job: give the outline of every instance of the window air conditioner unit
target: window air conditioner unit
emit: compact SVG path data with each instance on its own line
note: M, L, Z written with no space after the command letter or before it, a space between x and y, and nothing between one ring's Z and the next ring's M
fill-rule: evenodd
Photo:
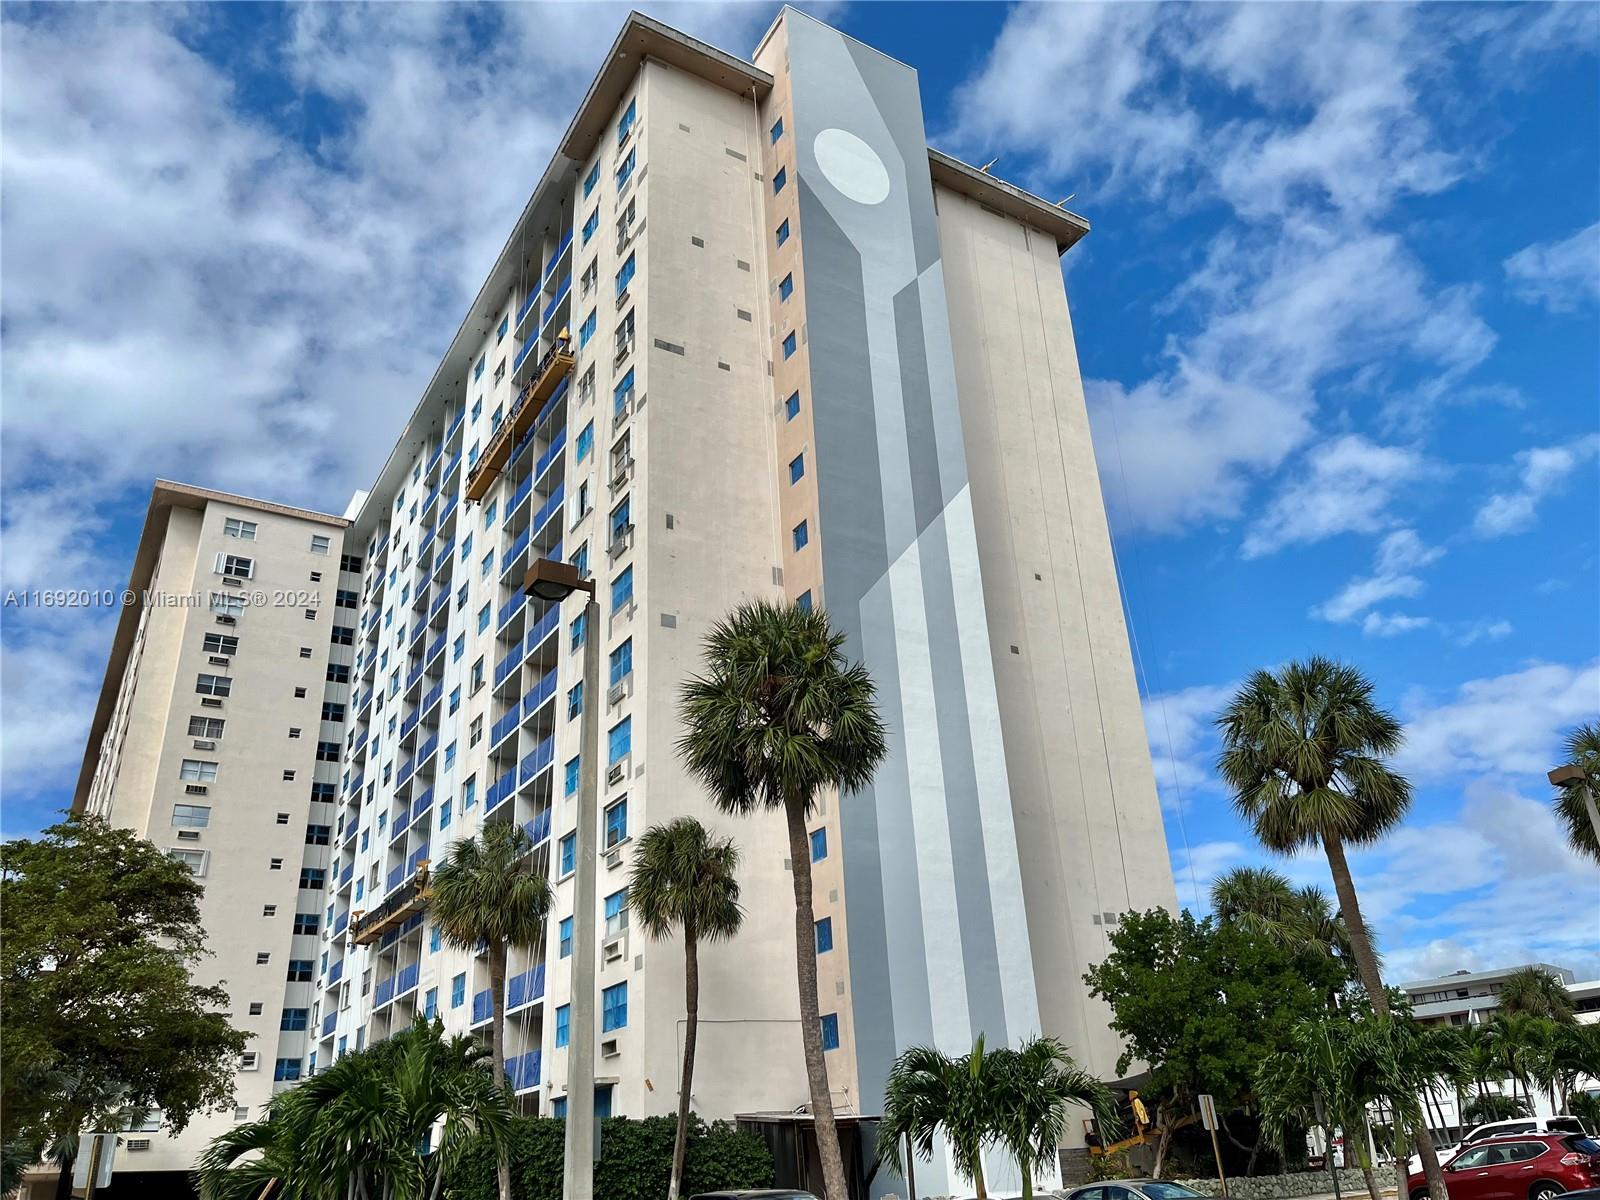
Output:
M236 625L237 620L234 616L223 614L219 614L216 618L217 623L221 625L230 626Z
M608 554L613 559L626 551L631 543L631 534L634 528L630 523L614 536L608 548Z
M225 576L222 581L225 586L242 587L242 580L238 578Z
M605 854L605 864L608 869L614 869L621 866L622 860L622 854L620 849L612 849Z
M208 660L210 665L226 667L230 665L230 659L225 656L211 655Z
M184 791L188 795L204 795L208 794L208 790L205 785L197 784L187 784Z
M613 492L625 486L628 480L630 469L632 465L632 460L631 456L618 463L615 467L613 476L610 482L610 487Z
M632 351L633 347L633 339L629 338L618 345L616 353L614 357L614 365L620 365Z
M621 782L624 777L624 768L622 763L618 762L610 766L607 773L607 784L615 784Z
M216 749L216 744L213 740L195 739L193 743L193 748L197 750L211 751Z
M603 942L603 959L606 963L620 960L624 955L623 937L619 935L608 939Z
M607 699L607 704L613 706L621 702L626 696L626 683L620 682L611 686L608 692Z
M126 1147L129 1152L134 1152L149 1151L151 1144L151 1139L147 1138L133 1138L126 1141Z
M603 1057L610 1058L618 1057L620 1054L618 1039L607 1039L601 1042L601 1053Z
M200 701L201 706L212 708L223 708L223 702L221 698L213 697L202 697Z
M178 840L199 840L200 836L199 832L194 830L179 830L177 834Z

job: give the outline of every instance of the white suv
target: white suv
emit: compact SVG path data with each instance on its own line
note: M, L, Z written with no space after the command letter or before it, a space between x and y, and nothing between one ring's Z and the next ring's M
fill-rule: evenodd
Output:
M1532 1133L1564 1133L1585 1134L1589 1132L1579 1118L1565 1114L1554 1116L1512 1119L1482 1124L1469 1131L1458 1143L1437 1148L1437 1155L1442 1165L1468 1146L1487 1138ZM1408 1162L1408 1169L1412 1174L1422 1169L1420 1156L1413 1154Z

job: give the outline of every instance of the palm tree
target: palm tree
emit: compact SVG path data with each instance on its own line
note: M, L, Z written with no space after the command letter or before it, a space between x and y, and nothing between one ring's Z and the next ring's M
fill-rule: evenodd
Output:
M735 874L740 856L732 838L717 839L693 817L680 817L665 825L652 826L642 834L634 855L628 894L630 908L649 936L660 941L681 928L685 949L686 1025L678 1108L668 1200L678 1200L683 1170L698 1026L699 973L698 948L701 940L716 941L734 937L744 916L739 903L740 888Z
M475 950L480 943L486 943L490 993L492 1078L499 1087L505 1083L503 1008L509 947L530 950L542 944L553 893L546 876L531 869L531 840L521 827L508 821L486 824L477 836L456 842L433 873L430 884L430 906L444 941L460 949ZM510 1200L509 1162L502 1147L498 1167L500 1200Z
M1347 931L1322 890L1311 885L1295 889L1286 876L1270 867L1238 867L1217 877L1211 887L1211 904L1220 921L1264 938L1286 949L1307 951L1317 955L1349 959L1349 943Z
M1564 1024L1577 1023L1572 997L1558 977L1536 966L1527 966L1512 972L1502 985L1496 1001L1501 1012L1545 1018Z
M1575 727L1565 738L1564 745L1567 761L1582 773L1583 779L1559 785L1555 805L1558 817L1566 824L1568 842L1576 852L1600 863L1600 814L1596 807L1600 802L1600 723L1586 723Z
M982 1160L983 1149L998 1138L993 1122L992 1073L984 1071L984 1039L980 1034L970 1054L955 1059L929 1046L914 1046L899 1054L886 1079L883 1112L875 1141L881 1162L897 1175L906 1179L909 1167L901 1143L908 1143L914 1156L931 1160L935 1137L942 1132L955 1169L972 1180L977 1200L988 1200Z
M677 747L688 771L706 786L720 811L743 815L763 810L782 811L787 825L795 902L795 941L801 1029L813 1118L827 1200L846 1200L846 1179L835 1126L821 1039L808 818L819 795L832 788L844 795L866 788L887 751L885 728L876 706L874 683L863 664L848 662L843 652L845 636L832 630L824 612L759 600L743 604L710 631L705 640L705 673L685 683L680 705L685 731Z
M1116 1104L1109 1089L1092 1074L1079 1068L1062 1043L1053 1038L1035 1037L1016 1049L1003 1048L992 1052L984 1059L984 1068L990 1075L989 1106L996 1138L1017 1162L1022 1179L1022 1200L1033 1200L1033 1174L1037 1164L1055 1155L1067 1131L1070 1105L1089 1107L1107 1133L1117 1124Z
M1303 662L1291 662L1277 672L1254 671L1216 720L1223 745L1217 768L1233 792L1235 810L1252 823L1258 838L1270 849L1286 854L1319 843L1328 861L1357 972L1375 1013L1387 1020L1390 1010L1376 954L1361 912L1344 847L1374 843L1398 824L1411 804L1411 785L1383 761L1398 750L1404 737L1398 720L1374 703L1372 685L1356 668L1317 656ZM1433 1142L1419 1128L1417 1146L1434 1200L1448 1200Z

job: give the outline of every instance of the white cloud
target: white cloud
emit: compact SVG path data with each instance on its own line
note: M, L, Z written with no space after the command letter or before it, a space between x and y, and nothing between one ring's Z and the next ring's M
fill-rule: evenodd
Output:
M1352 621L1377 604L1389 599L1414 597L1424 589L1422 580L1411 573L1436 561L1444 552L1441 548L1428 545L1412 529L1399 529L1388 534L1380 542L1374 555L1374 570L1372 576L1352 578L1334 597L1312 609L1310 615L1335 623ZM1365 628L1366 632L1386 635L1390 632L1405 632L1404 622L1414 620L1405 617L1383 618ZM1384 625L1385 621L1400 622L1391 628ZM1367 619L1370 624L1375 614L1369 614Z
M1471 680L1461 685L1450 699L1439 700L1420 690L1404 696L1401 708L1406 727L1406 743L1396 761L1400 769L1418 780L1457 778L1476 775L1542 775L1559 760L1559 739L1570 726L1593 718L1600 703L1600 660L1578 665L1539 663L1510 674Z
M1553 312L1570 312L1600 297L1600 221L1562 240L1531 244L1504 260L1504 270L1513 294L1527 303L1542 305Z
M1164 805L1174 810L1191 802L1183 793L1215 786L1212 764L1216 751L1214 718L1233 695L1235 688L1230 685L1201 685L1167 693L1148 696L1144 701L1144 718L1156 776Z
M1427 627L1432 623L1430 618L1396 613L1368 612L1362 623L1362 631L1364 635L1382 637L1392 637Z
M1493 620L1485 619L1452 626L1450 636L1458 645L1469 646L1482 641L1498 641L1510 635L1515 629L1508 620Z
M1422 476L1427 464L1420 454L1407 448L1378 445L1353 433L1312 448L1304 457L1304 470L1283 486L1265 513L1252 524L1241 547L1245 558L1260 557L1292 544L1313 543L1345 532L1374 533L1394 522L1386 510L1397 488Z
M1519 488L1494 494L1478 509L1472 528L1480 537L1493 538L1523 531L1533 524L1539 502L1561 486L1572 472L1600 451L1600 435L1590 435L1562 445L1533 448L1516 454Z

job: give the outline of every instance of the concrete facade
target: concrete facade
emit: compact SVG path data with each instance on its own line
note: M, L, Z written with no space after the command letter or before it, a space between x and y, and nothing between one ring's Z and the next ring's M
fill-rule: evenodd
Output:
M1058 259L1088 229L1083 220L926 147L915 71L788 8L748 62L630 16L378 478L349 512L353 645L331 651L352 669L338 763L314 768L331 787L327 886L308 909L319 917L302 1069L312 1072L427 1015L486 1035L490 1002L484 960L439 938L426 905L430 868L486 822L517 821L557 894L543 945L512 951L506 997L508 1074L526 1112L563 1112L580 709L602 704L598 1109L646 1116L673 1111L682 1043L683 951L628 928L624 893L634 838L648 826L690 814L738 840L746 924L735 942L702 949L701 1035L692 1105L707 1119L804 1106L788 839L780 816L720 816L678 764L676 698L711 625L740 601L761 596L824 606L877 678L893 751L869 793L822 799L811 825L826 1059L837 1110L875 1114L894 1054L917 1041L955 1052L1052 1033L1109 1078L1118 1048L1079 980L1124 910L1175 904ZM571 560L596 580L599 625L521 593L524 572L539 557ZM143 747L183 708L169 688L118 745ZM582 647L601 637L602 677L579 692ZM942 1160L917 1177L926 1191L959 1186ZM171 667L182 639L146 649ZM127 801L113 819L150 821ZM259 712L262 738L282 718ZM216 940L235 937L218 910Z

